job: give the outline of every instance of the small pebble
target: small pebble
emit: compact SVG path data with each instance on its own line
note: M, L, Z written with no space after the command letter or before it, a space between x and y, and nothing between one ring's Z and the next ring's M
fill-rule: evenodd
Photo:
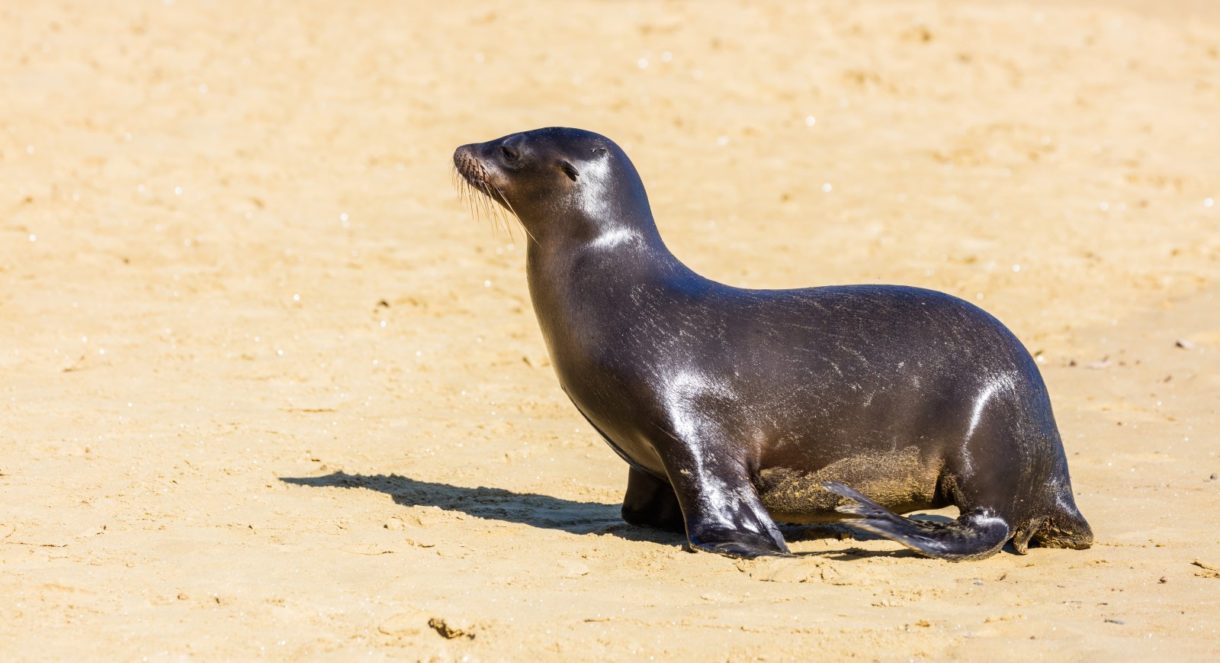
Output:
M448 619L440 617L431 617L428 621L428 625L434 629L438 634L447 639L453 639L463 637L469 639L475 638L475 628L470 624L462 620Z

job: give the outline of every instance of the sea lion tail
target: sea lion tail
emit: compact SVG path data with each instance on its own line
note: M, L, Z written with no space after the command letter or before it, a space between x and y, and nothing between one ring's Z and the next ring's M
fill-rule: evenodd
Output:
M1077 507L1074 500L1071 487L1065 473L1064 478L1051 480L1048 484L1050 488L1050 505L1046 512L1046 517L1039 520L1036 527L1031 528L1028 534L1022 531L1021 536L1014 536L1014 546L1019 553L1025 553L1025 543L1031 539L1039 546L1084 549L1091 547L1094 537L1091 527Z
M1009 525L991 509L977 508L961 514L956 521L944 524L918 521L900 516L884 508L848 486L838 482L825 482L825 489L851 501L837 507L836 511L857 516L858 520L850 521L849 525L898 542L928 557L957 561L985 558L999 551L1011 534Z

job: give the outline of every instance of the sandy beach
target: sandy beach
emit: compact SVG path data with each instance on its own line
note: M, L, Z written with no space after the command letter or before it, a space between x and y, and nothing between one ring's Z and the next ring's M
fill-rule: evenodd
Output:
M0 596L0 658L7 660L948 660L1214 660L1220 653L1220 13L1212 1L934 2L246 2L9 2L0 7ZM811 536L791 542L797 558L744 561L684 551L682 537L628 526L618 516L628 469L566 401L548 360L525 285L524 233L470 213L452 183L455 146L552 124L588 128L616 139L640 169L664 240L695 271L735 286L775 287L894 282L943 290L981 305L1006 323L1036 356L1051 393L1080 506L1098 537L1089 551L1039 549L962 564L922 559L885 540Z

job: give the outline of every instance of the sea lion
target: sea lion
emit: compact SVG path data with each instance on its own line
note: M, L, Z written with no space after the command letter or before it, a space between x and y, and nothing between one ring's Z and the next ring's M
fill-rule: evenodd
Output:
M904 286L864 285L754 291L717 283L692 272L667 249L656 227L641 178L624 151L606 137L576 128L546 128L457 148L453 163L466 183L516 215L528 234L527 273L532 302L560 385L580 412L631 468L621 514L628 523L686 532L690 548L740 557L788 554L776 522L819 523L838 521L896 541L929 557L958 560L989 557L1010 540L1021 554L1031 541L1044 546L1087 548L1093 532L1074 503L1067 463L1045 385L1031 356L1011 332L980 308L945 293ZM908 519L894 512L956 505L961 516L945 525Z

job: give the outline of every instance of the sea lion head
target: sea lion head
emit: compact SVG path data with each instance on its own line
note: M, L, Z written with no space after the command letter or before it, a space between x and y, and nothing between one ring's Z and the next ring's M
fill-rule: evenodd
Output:
M463 145L454 152L454 166L467 184L503 207L518 218L532 239L539 241L559 236L590 242L615 233L640 232L652 227L652 219L643 185L635 168L621 148L605 136L580 129L553 127L511 134L487 142Z

